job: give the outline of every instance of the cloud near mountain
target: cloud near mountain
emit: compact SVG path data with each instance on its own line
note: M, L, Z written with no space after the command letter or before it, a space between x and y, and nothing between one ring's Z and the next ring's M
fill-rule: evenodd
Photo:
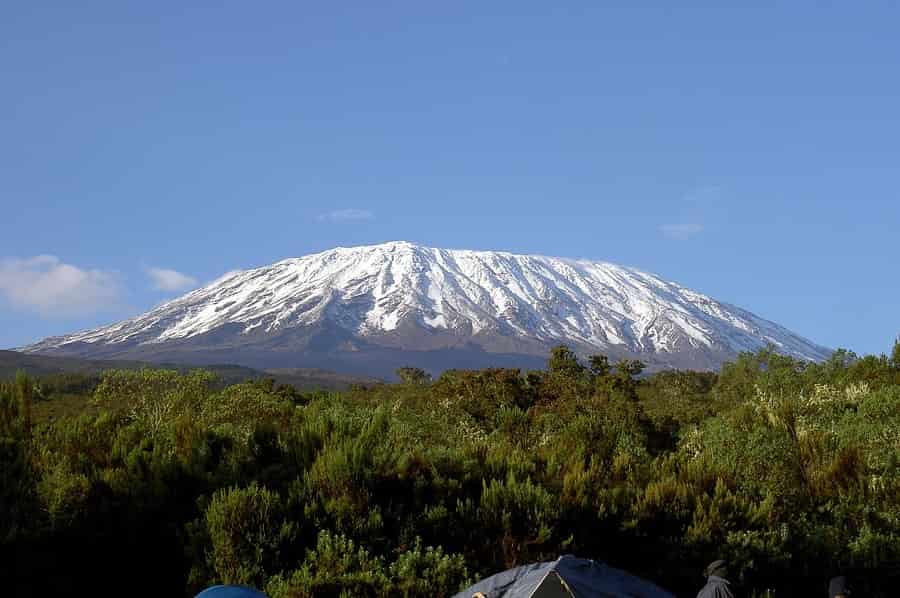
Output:
M13 307L47 316L63 316L84 315L109 311L110 307L118 303L122 295L122 289L117 275L112 272L95 269L87 269L62 262L58 257L50 255L41 255L24 259L12 258L0 259L0 296Z
M162 291L172 292L181 291L196 285L198 281L192 277L175 270L161 268L151 267L146 269L147 274L151 280L154 289Z

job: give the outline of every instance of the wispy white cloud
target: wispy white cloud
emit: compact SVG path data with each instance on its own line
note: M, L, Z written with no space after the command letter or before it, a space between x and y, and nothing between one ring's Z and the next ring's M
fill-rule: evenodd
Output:
M0 297L14 307L47 316L66 316L83 315L110 311L118 307L122 292L117 275L113 272L94 269L84 269L63 262L54 255L41 255L25 259L11 258L0 259Z
M187 289L196 285L197 281L195 278L172 269L150 267L145 269L153 284L153 288L157 290L171 292L183 290Z
M675 240L684 241L702 232L704 229L703 225L698 223L674 223L672 224L664 224L659 227L662 234L668 238Z
M354 222L371 220L375 218L375 214L369 210L355 209L342 209L320 214L316 219L321 222L332 222L337 223Z
M669 223L660 225L658 229L662 235L669 239L680 241L686 241L703 233L718 228L717 223L721 223L723 211L727 210L726 204L730 202L731 194L728 189L714 184L696 185L689 189L679 197L673 199L671 203L672 211L665 219L671 219Z

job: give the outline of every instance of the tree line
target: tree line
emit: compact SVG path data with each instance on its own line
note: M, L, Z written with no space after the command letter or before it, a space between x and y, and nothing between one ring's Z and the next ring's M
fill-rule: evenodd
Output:
M401 382L333 392L304 392L264 379L222 387L208 371L111 371L97 377L32 379L23 374L0 386L0 572L5 596L136 593L187 597L214 583L239 583L265 590L272 598L318 596L442 596L505 568L569 553L600 560L649 579L678 594L693 595L702 583L702 567L715 558L728 559L746 595L823 596L828 577L848 573L867 596L889 596L900 579L900 344L889 355L862 357L840 350L824 363L809 363L780 355L772 348L742 355L718 372L666 371L644 376L641 362L593 356L583 361L565 346L553 349L545 369L523 372L515 369L449 370L435 379L413 367L397 372ZM78 410L47 411L46 404L81 396Z

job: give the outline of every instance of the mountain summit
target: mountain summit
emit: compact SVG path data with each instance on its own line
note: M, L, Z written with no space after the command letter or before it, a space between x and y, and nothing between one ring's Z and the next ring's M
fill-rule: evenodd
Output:
M162 305L141 316L95 330L49 338L23 349L28 352L99 358L122 358L190 363L233 363L257 367L323 367L385 376L401 365L415 365L433 370L457 367L516 366L530 367L543 364L550 346L566 343L581 354L603 353L613 357L636 357L656 367L716 368L739 353L772 344L779 352L807 360L824 360L830 351L756 315L636 269L600 262L501 252L437 249L401 241L377 245L334 249L250 270L231 272L208 285Z

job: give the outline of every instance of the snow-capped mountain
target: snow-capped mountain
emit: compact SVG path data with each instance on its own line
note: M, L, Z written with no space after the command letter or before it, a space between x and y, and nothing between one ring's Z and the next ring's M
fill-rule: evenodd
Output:
M22 349L29 352L95 357L133 358L194 363L228 362L256 366L300 366L355 370L385 375L401 364L420 365L433 370L494 365L540 365L553 345L567 343L579 352L638 357L656 366L714 368L739 353L773 344L779 352L809 360L823 360L830 351L751 313L641 271L608 263L501 252L435 249L402 241L377 245L335 249L250 270L231 272L206 286L160 306L143 315L99 329L48 339Z

